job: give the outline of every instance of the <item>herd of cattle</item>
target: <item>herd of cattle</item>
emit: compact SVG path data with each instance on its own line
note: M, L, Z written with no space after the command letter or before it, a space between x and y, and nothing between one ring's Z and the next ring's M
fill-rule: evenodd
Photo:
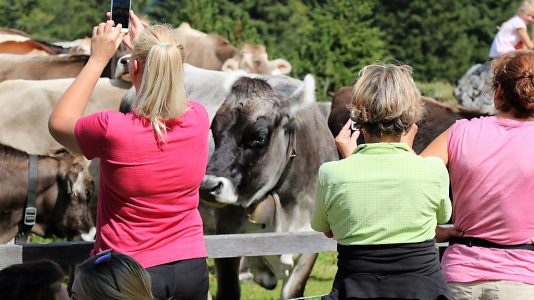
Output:
M205 105L212 121L210 141L210 160L200 189L202 201L200 208L208 235L253 232L311 231L309 223L314 196L318 168L323 162L339 159L333 138L349 117L350 87L341 88L329 102L316 102L314 78L309 74L302 81L283 75L291 72L291 65L283 59L270 60L263 45L245 45L240 51L221 36L201 32L184 23L175 30L185 44L185 84L188 97ZM54 105L87 61L90 49L85 38L72 43L51 44L33 40L28 34L9 29L0 29L0 217L0 243L8 242L21 232L28 191L30 154L38 157L38 176L36 204L37 220L31 231L40 235L74 238L90 231L94 224L94 206L98 184L98 163L66 152L48 133L47 120ZM247 258L243 263L251 270L255 282L269 289L274 288L279 277L285 279L281 297L285 299L301 296L317 254L303 254ZM98 83L87 107L86 113L109 109L128 111L136 93L127 80L128 51L121 47ZM414 148L417 153L442 131L458 119L475 117L481 114L458 106L446 105L423 97L427 116L420 122ZM239 257L215 260L218 284L217 299L239 299Z

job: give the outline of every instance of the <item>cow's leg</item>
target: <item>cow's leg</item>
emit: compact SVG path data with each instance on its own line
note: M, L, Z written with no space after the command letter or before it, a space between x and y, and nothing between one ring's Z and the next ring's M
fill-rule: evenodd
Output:
M229 300L240 299L239 267L239 262L240 258L239 257L235 258L225 258L215 259L215 263L217 282L217 287L216 300Z
M217 287L216 300L229 300L240 299L239 265L240 257L234 257L232 258L223 258L215 259L215 265L217 281ZM216 219L216 234L234 234L240 232L243 221L245 218L245 212L243 208L238 206L227 206L216 209L215 215Z
M284 283L281 295L281 299L287 299L301 297L303 296L306 283L312 270L317 257L317 253L306 253L300 255L297 262L290 275Z

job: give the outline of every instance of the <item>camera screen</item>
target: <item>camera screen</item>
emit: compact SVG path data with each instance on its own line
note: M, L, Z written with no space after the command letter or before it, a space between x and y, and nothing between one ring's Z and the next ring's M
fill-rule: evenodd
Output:
M128 28L129 22L129 20L130 0L113 0L112 3L112 20L114 21L115 25L122 24L123 29L124 28Z

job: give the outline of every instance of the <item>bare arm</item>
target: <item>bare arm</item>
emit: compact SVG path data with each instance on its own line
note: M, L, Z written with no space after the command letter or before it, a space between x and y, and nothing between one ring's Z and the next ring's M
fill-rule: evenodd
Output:
M518 33L521 38L523 45L524 48L530 49L534 49L534 44L530 38L528 33L526 29L524 28L518 28L517 31Z
M437 137L421 152L420 156L433 156L438 157L448 166L448 141L449 135L451 131L452 126L447 129L447 130L443 132Z
M66 91L57 103L52 112L48 124L50 133L57 141L68 149L77 153L81 152L74 133L75 125L77 121L84 113L86 106L102 72L110 59L118 47L124 34L120 32L121 24L114 28L112 20L105 23L101 23L93 28L93 33L90 59L71 85Z

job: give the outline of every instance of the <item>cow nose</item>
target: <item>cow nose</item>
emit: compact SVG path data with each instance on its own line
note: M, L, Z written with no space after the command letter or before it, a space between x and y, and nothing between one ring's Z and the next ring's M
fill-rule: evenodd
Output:
M127 65L129 61L129 57L124 57L120 59L120 63L125 66Z
M203 198L211 201L215 201L226 204L236 204L238 198L236 194L235 189L233 185L230 180L224 177L219 177L211 175L206 175L203 180L201 184L200 191Z

